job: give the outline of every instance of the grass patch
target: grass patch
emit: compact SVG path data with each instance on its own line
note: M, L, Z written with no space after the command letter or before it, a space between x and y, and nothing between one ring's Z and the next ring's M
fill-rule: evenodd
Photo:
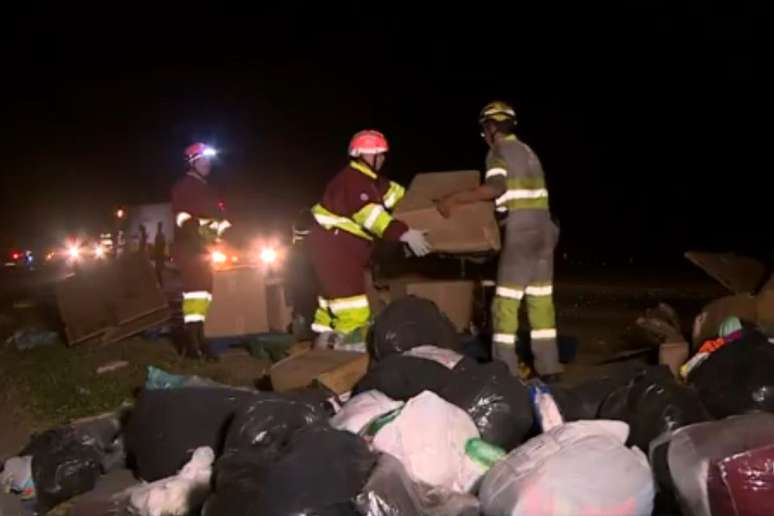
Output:
M75 419L115 409L124 402L132 401L137 390L144 384L147 366L152 365L173 373L203 376L229 385L250 385L263 373L266 363L242 355L233 360L224 359L221 363L211 364L178 358L170 342L163 339L151 341L140 338L132 338L120 343L69 348L62 346L44 347L22 352L6 347L0 351L0 388L4 382L13 387L17 404L43 425L63 424ZM96 373L98 367L117 360L126 360L129 366L100 375Z

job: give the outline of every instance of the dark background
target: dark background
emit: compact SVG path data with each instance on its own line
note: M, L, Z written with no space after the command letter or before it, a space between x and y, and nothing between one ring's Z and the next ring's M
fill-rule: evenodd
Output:
M601 260L674 258L689 247L767 253L774 248L769 184L772 94L770 17L745 7L721 10L681 3L628 2L627 7L526 12L519 4L488 2L462 7L418 3L373 5L340 3L334 8L296 6L251 16L227 16L191 6L170 16L146 12L65 12L11 19L3 35L3 159L0 243L28 246L72 231L97 230L117 205L166 200L170 186L183 170L181 151L190 142L204 140L223 151L214 179L236 221L260 231L288 231L294 212L315 201L326 181L344 164L347 141L353 132L370 126L386 132L393 147L386 170L406 185L417 171L482 168L485 151L475 119L482 104L497 97L514 102L519 116L519 134L542 158L552 195L552 208L563 230L563 253Z

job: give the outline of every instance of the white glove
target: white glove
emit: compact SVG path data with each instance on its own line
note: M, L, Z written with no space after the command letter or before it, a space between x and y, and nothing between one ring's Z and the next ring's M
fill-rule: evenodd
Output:
M426 237L426 231L422 231L414 229L409 229L399 238L402 242L406 243L413 253L417 256L421 257L431 253L432 248Z

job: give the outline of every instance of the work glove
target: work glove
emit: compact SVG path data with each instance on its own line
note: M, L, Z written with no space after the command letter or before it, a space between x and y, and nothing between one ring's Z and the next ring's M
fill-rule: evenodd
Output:
M421 257L431 253L432 248L426 237L426 232L414 229L408 229L400 238L401 241L407 244L410 249L416 256Z

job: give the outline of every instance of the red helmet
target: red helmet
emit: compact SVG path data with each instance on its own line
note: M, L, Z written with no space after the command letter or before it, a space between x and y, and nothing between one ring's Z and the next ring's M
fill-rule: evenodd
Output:
M216 154L216 150L203 143L194 143L186 148L184 152L186 159L191 163L196 160L202 157L214 157Z
M349 146L349 154L353 157L357 157L363 154L378 154L388 152L389 146L386 138L381 132L374 130L365 130L359 132L353 136Z

